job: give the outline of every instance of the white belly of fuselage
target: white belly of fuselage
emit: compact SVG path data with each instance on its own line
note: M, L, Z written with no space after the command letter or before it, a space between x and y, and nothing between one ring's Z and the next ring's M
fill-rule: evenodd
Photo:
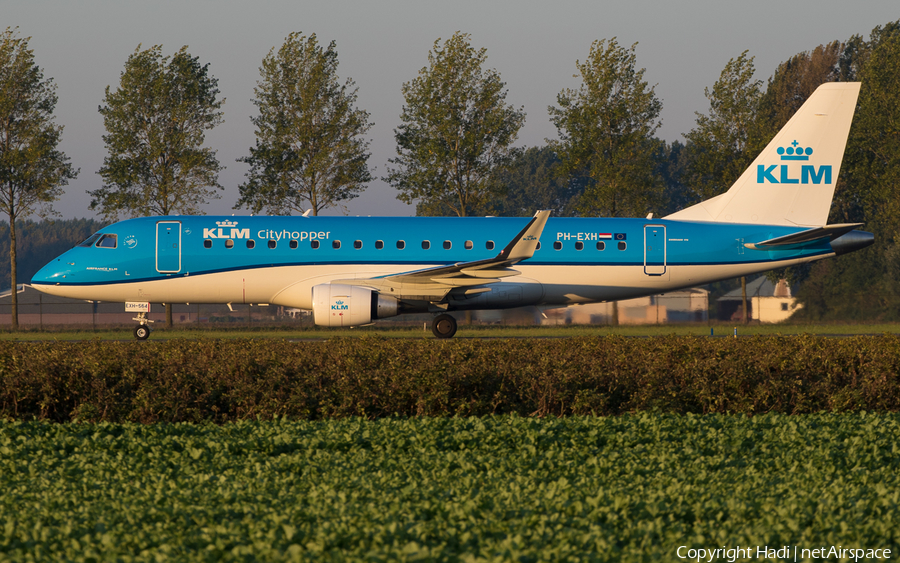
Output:
M35 286L45 293L77 299L112 302L134 301L164 303L266 303L305 309L312 309L312 286L337 280L363 279L423 269L431 265L392 267L381 265L336 265L268 267L200 275L176 275L158 280L98 285L70 286ZM663 275L646 275L643 266L529 266L522 264L516 266L521 275L503 279L503 284L539 284L542 289L529 295L543 295L534 302L513 305L563 305L618 300L661 293L807 262L809 258L753 264L731 264L711 266L680 265L667 267ZM813 259L825 258L833 255L822 255Z

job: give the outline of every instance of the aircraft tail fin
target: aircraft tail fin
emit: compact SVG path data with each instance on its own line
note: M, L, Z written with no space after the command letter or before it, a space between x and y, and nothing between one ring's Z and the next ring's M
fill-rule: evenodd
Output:
M727 192L665 217L665 219L816 227L826 224L860 88L860 83L824 83L808 99Z

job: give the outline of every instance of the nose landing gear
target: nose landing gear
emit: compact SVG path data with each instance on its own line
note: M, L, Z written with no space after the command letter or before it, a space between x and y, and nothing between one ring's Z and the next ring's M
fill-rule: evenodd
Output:
M443 313L435 317L432 322L432 331L435 337L442 339L452 338L457 331L457 322L455 318L447 313Z

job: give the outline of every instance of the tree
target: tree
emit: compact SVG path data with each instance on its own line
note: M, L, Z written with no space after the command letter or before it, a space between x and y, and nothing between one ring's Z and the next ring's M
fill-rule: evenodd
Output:
M866 73L881 75L881 78L871 77L877 80L884 79L886 69L880 68L884 63L883 56L870 63L870 59L879 48L900 37L900 20L872 29L869 42L856 35L844 44L839 63L841 80L862 81L857 117L851 130L841 174L837 184L830 218L836 222L865 222L877 216L880 209L871 207L869 193L874 185L867 171L872 148L881 147L882 141L889 141L890 136L883 138L877 134L878 114L869 114L866 99L868 88Z
M705 88L704 93L710 104L709 115L697 113L696 127L686 134L688 155L686 180L693 196L693 203L709 199L726 191L740 176L764 146L766 139L758 119L762 93L762 81L754 79L755 66L745 50L740 56L729 60L712 89Z
M208 74L208 64L202 65L183 47L170 58L162 56L162 47L158 45L142 51L139 46L126 62L118 89L114 92L107 86L103 106L99 107L107 133L102 137L108 152L99 173L105 183L100 189L87 192L92 196L91 209L98 209L107 220L116 220L120 214L134 216L202 213L200 205L211 198L219 198L214 189L223 189L218 183L218 173L221 169L214 150L203 147L206 132L223 122L221 107L225 100L218 100L218 80Z
M500 179L507 189L506 197L496 203L495 212L501 216L532 216L537 209L551 209L554 216L565 216L572 215L571 203L584 188L579 178L568 178L557 172L561 162L551 148L546 146L529 148L518 154L509 167L500 174Z
M12 308L11 312L12 330L18 330L16 248L16 221L35 213L44 216L52 213L51 203L61 195L62 187L77 176L78 170L73 169L67 156L57 148L64 128L53 123L53 113L57 102L56 87L51 79L44 79L42 70L35 64L33 52L28 45L30 38L20 38L16 29L8 28L0 36L0 205L4 214L8 217L10 274Z
M357 91L351 78L341 85L337 75L338 57L333 40L324 50L318 43L315 34L306 37L298 33L291 33L277 53L272 49L264 59L260 71L262 79L256 85L254 102L260 114L251 119L256 127L256 145L250 149L250 156L238 160L249 164L248 181L240 186L240 198L234 208L247 207L257 213L264 209L274 213L302 212L307 204L314 214L357 196L372 178L368 166L368 142L361 138L371 127L368 112L355 108Z
M859 217L875 235L878 244L862 257L846 261L854 264L843 272L841 286L846 286L854 270L868 273L868 278L849 292L859 300L861 292L878 295L869 314L896 319L900 316L900 296L895 275L900 269L900 237L896 234L900 228L900 162L900 71L896 63L900 54L900 32L892 37L882 37L880 42L872 48L860 73L861 87L858 110L848 144L845 168L841 175L845 177L844 199L853 193L859 202L862 213Z
M201 214L200 205L210 198L218 197L214 189L223 189L218 183L218 173L221 169L214 150L203 147L206 132L223 122L221 108L225 100L218 100L218 80L208 74L208 64L202 65L183 47L170 58L163 56L160 45L141 51L139 46L129 57L121 74L119 88L114 92L107 86L103 106L99 107L107 133L103 137L108 153L99 172L104 181L102 188L87 192L92 196L91 209L98 209L107 220L115 220L121 213L132 216L182 214ZM171 305L166 303L166 325L172 327Z
M397 167L388 169L386 180L399 191L398 199L408 203L416 202L418 215L436 215L451 214L463 216L493 212L492 201L504 194L504 188L499 173L508 168L517 152L512 146L525 119L524 110L505 104L506 90L498 71L482 69L487 58L486 49L475 50L470 44L470 35L458 32L441 45L439 38L428 55L429 65L421 69L417 78L404 84L402 90L405 100L401 115L402 124L395 130L398 156L388 161Z
M657 172L656 160L661 146L653 136L661 123L659 117L662 106L652 87L643 78L645 69L636 69L636 43L629 48L620 47L615 38L593 42L587 61L576 63L582 83L578 90L565 89L556 97L559 107L549 106L550 119L558 129L559 141L548 141L561 160L561 173L586 177L589 183L577 206L582 215L626 216L643 215L660 207L663 200L663 184Z
M811 51L798 53L787 61L780 64L768 82L767 88L760 101L760 113L766 121L769 135L774 136L800 108L803 104L821 84L841 80L840 62L843 46L838 40L819 46Z
M752 57L745 50L740 56L729 60L712 89L705 88L705 95L710 102L709 116L697 113L697 126L685 136L688 141L687 183L696 201L706 200L724 192L736 181L768 141L759 118L760 103L762 98L762 81L753 78L755 70ZM746 292L746 278L741 276L743 323L749 323Z
M669 144L664 142L658 164L658 172L662 179L665 187L665 198L666 205L659 215L664 216L690 206L695 201L685 183L685 178L688 156L685 144L677 140Z
M848 141L829 219L833 223L865 222L865 229L874 233L877 244L863 252L855 253L833 260L813 263L798 277L791 267L786 271L802 281L796 296L805 305L800 314L811 319L870 319L895 320L900 317L900 292L897 288L896 276L900 269L900 246L896 234L900 224L896 217L900 195L895 186L900 175L900 141L897 124L900 120L900 74L895 64L900 52L900 20L873 29L867 41L857 34L841 44L836 71L828 74L828 79L858 81L862 83L856 114Z

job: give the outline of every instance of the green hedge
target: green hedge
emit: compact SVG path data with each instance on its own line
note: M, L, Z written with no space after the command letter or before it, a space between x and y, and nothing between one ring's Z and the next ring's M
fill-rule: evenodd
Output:
M648 410L677 413L805 413L825 411L897 411L900 406L900 338L891 336L832 339L812 337L760 337L741 339L672 336L648 339L611 337L546 340L457 340L449 341L366 338L307 343L268 340L50 343L0 343L0 418L133 422L225 421L286 416L301 419L347 417L482 415L496 413L516 413L522 416L589 414L606 415Z

